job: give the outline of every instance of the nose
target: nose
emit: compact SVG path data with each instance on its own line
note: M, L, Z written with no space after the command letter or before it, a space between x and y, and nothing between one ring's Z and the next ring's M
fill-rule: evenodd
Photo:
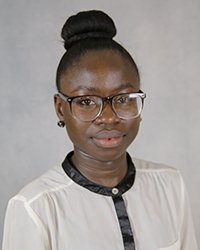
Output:
M103 124L101 123L108 124L115 124L120 122L120 119L114 111L112 107L110 102L106 102L104 105L104 106L101 113L100 114L95 120L95 123L98 124Z

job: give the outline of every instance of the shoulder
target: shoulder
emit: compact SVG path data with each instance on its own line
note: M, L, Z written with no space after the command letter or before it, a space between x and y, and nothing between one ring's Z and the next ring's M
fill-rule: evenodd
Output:
M153 185L157 187L157 188L160 187L171 188L175 189L179 192L183 192L184 188L184 184L182 176L179 170L175 168L161 163L157 163L140 159L132 158L134 165L136 169L136 180L139 182L144 183L144 182L149 184L147 185Z
M137 171L142 172L170 172L174 173L179 174L179 170L173 167L166 165L162 163L158 163L150 161L140 159L136 158L132 158L134 164Z
M62 168L62 166L56 166L50 169L42 175L28 184L18 192L18 194L14 196L11 200L18 200L30 203L35 200L36 200L45 195L48 194L57 192L62 189L65 189L72 184L72 183L71 179L67 176Z

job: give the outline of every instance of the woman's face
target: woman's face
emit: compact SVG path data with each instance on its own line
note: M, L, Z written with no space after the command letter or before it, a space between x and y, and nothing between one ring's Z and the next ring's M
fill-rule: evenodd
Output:
M96 160L105 161L115 160L123 154L125 153L127 148L135 138L138 132L140 120L140 117L133 119L124 120L116 116L109 103L106 103L100 116L93 121L89 122L84 122L74 118L70 110L70 105L59 98L61 97L56 97L55 102L55 106L58 117L65 122L68 134L74 146L74 150ZM103 51L94 51L82 56L79 61L68 69L61 78L60 87L61 85L61 92L67 96L96 95L103 97L111 96L123 93L138 92L139 88L139 80L136 71L131 63L126 60L119 54L112 51L107 50Z

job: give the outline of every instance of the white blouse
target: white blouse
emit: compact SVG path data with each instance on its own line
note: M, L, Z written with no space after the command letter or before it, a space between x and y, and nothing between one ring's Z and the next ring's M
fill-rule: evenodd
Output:
M76 181L67 175L62 166L57 166L47 172L39 178L28 185L9 201L5 220L3 244L3 250L124 250L122 249L131 250L135 248L124 244L126 240L122 237L122 231L113 198L119 191L117 187L111 190L113 196L105 195L99 192L98 188L90 190L82 182ZM136 159L132 159L136 170L136 172L134 184L125 192L122 195L133 236L136 250L198 250L189 206L183 181L178 171L167 166Z

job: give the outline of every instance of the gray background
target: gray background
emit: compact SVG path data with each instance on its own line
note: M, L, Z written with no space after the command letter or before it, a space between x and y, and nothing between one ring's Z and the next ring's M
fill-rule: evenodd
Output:
M65 134L64 130L57 128L56 124L57 120L53 106L53 94L55 90L55 74L58 61L64 52L60 36L60 29L68 16L81 10L92 9L100 9L105 11L113 17L118 28L117 41L121 42L131 53L139 66L141 73L142 89L147 93L147 97L142 124L139 135L128 151L136 157L164 163L174 166L181 170L188 189L197 235L200 243L200 201L198 193L200 189L200 154L199 150L200 128L200 35L200 0L170 0L166 1L158 0L112 0L92 1L45 0L38 1L32 0L0 0L0 111L1 115L0 130L0 193L1 197L0 210L0 235L2 235L3 221L7 202L20 188L52 166L61 162L66 154L71 148L71 144Z

